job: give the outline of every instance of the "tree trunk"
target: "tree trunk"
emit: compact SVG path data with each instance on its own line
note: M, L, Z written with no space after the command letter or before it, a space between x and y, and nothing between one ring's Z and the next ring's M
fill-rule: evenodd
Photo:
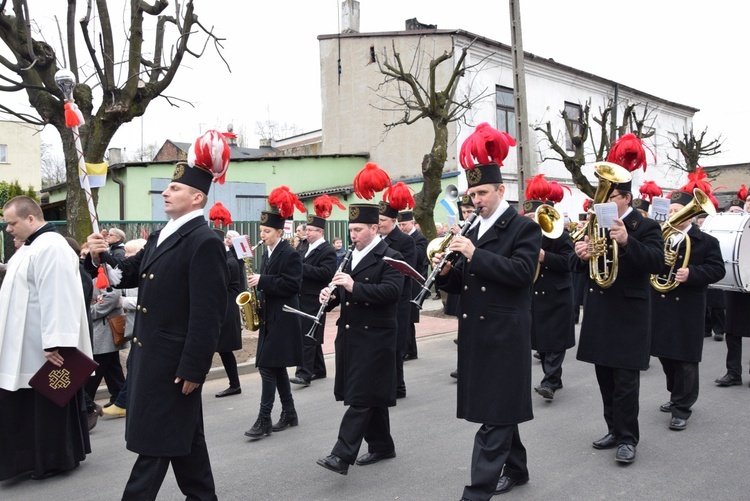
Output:
M438 198L442 192L441 179L447 156L448 133L447 124L440 120L434 120L433 124L434 132L434 141L430 153L424 156L422 164L422 171L424 180L422 189L415 197L416 205L414 209L414 216L422 231L428 240L436 238L437 234L434 216L434 209Z

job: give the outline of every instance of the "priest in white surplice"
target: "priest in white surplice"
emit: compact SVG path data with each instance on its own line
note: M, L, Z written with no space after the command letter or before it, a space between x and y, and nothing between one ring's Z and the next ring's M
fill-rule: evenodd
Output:
M10 259L0 293L0 481L30 471L33 478L45 478L77 467L90 451L87 420L82 390L78 394L62 409L29 387L28 381L47 359L58 365L63 361L56 348L77 347L91 357L91 348L78 257L52 224L45 222L41 209L33 199L23 196L11 199L3 208L3 217L7 225L6 231L15 239L25 242Z

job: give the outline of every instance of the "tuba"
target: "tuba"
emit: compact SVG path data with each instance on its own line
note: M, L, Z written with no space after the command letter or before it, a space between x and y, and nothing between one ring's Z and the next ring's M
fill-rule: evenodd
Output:
M693 200L681 210L670 217L662 226L662 234L664 242L665 268L661 274L651 275L650 282L652 286L656 291L664 293L675 289L680 284L676 280L676 274L677 270L688 266L691 252L691 240L686 231L678 230L678 226L703 212L712 215L716 213L715 208L709 198L702 190L695 188L693 192ZM685 249L683 261L679 266L677 262L679 246L685 240Z
M589 252L591 256L589 263L589 276L602 288L609 288L617 278L618 264L618 247L607 235L605 229L598 224L595 214L592 210L587 224L573 235L574 241L579 240L586 234L589 238ZM608 162L598 162L593 166L599 182L593 200L593 204L605 203L617 184L629 182L633 177L626 169L616 164Z
M558 211L552 206L544 204L538 207L535 212L535 217L537 224L541 227L542 235L552 240L559 238L563 233L565 225L562 217ZM534 283L538 279L541 267L541 263L538 263L534 280Z
M235 302L239 306L243 327L251 331L257 331L261 323L259 311L259 303L257 299L257 294L253 286L249 291L243 291L237 296ZM245 283L247 283L247 277L252 271L252 259L248 257L243 258L245 264L246 278ZM259 247L262 242L260 242L251 248L253 251Z

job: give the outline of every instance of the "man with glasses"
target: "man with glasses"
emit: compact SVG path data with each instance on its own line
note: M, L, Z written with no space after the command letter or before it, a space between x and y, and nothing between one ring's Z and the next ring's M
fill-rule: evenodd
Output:
M632 208L631 182L616 184L608 200L616 204L618 216L613 227L606 231L608 243L618 246L618 274L613 284L606 288L601 287L589 276L584 292L586 296L577 359L594 364L603 403L607 434L592 444L595 449L608 449L617 447L615 458L618 462L629 463L634 461L639 438L638 417L640 371L648 369L650 354L650 320L651 308L650 275L660 272L664 261L663 241L659 224L652 219L645 218L639 211ZM592 258L586 238L575 243L575 254L571 255L571 270L588 271L588 261Z

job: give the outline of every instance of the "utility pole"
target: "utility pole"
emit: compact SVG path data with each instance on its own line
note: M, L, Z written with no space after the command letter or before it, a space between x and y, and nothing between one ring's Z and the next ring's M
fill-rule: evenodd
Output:
M513 67L515 111L516 119L517 163L518 191L518 202L521 207L525 201L525 180L531 177L530 166L531 159L528 132L527 104L525 78L525 67L521 25L520 0L509 0L511 31L511 55Z

